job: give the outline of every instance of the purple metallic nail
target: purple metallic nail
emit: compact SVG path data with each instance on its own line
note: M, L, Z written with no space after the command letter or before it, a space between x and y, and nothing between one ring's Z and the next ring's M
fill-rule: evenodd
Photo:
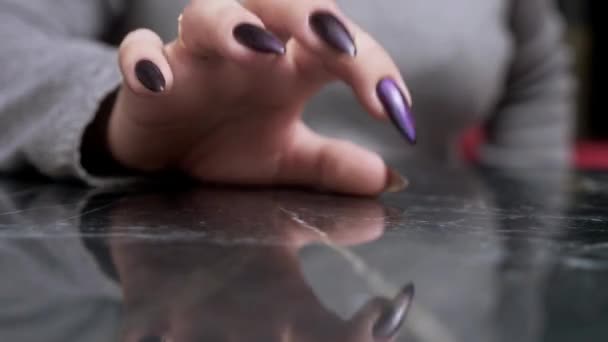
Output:
M397 83L392 79L387 77L382 79L377 86L377 94L385 109L392 121L397 127L404 137L408 139L410 143L415 144L416 142L416 135L415 124L411 109Z
M357 52L353 37L342 22L331 13L323 11L319 11L312 14L309 19L309 23L314 32L324 41L329 45L340 52L348 54L353 57L356 57Z
M261 27L252 24L244 23L235 27L233 34L236 40L245 46L261 53L272 53L282 55L286 53L286 48L283 42L273 34Z
M142 60L136 63L135 72L136 76L143 86L149 90L153 92L158 93L164 91L166 86L166 82L164 77L159 67L150 60Z

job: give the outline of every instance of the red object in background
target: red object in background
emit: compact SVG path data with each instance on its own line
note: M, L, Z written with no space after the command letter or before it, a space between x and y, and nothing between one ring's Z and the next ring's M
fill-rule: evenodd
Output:
M463 136L461 140L460 152L462 157L467 161L474 163L479 162L479 147L485 140L485 133L481 127L475 127L468 130Z
M584 141L577 143L575 157L575 164L578 169L589 170L608 170L608 141L599 142L589 141Z
M582 170L608 170L608 141L578 141L575 147L575 153L573 157L573 162L576 168ZM485 132L479 127L475 127L465 133L461 141L461 154L465 160L472 162L479 162L479 147L485 140Z

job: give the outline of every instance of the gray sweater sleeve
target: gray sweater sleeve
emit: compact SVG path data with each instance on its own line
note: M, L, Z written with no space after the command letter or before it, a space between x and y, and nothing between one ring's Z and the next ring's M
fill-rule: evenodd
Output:
M486 164L502 167L515 167L519 166L534 167L548 166L561 168L568 165L570 155L574 124L573 109L573 81L570 70L570 57L562 38L562 22L551 0L512 0L508 22L511 27L515 52L507 80L505 94L488 126L488 143L482 148L481 157Z
M43 174L55 178L78 178L92 185L106 183L110 180L93 177L80 165L80 146L84 130L94 117L101 101L120 85L121 80L115 49L97 42L120 3L107 0L89 0L85 1L69 0L54 1L42 0L3 0L0 4L0 35L2 43L0 47L0 82L3 86L0 95L0 172L14 172L26 167L33 167Z

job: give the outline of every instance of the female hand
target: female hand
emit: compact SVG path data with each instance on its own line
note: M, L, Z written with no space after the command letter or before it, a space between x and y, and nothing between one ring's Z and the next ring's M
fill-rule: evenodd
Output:
M397 67L379 44L342 14L333 1L248 0L243 2L220 0L192 0L180 18L180 38L166 45L152 32L138 29L126 37L120 48L120 65L125 81L118 94L107 127L108 149L115 160L131 169L149 172L171 169L178 169L202 181L254 185L301 185L350 194L370 195L403 189L407 182L385 164L379 155L348 142L323 137L311 131L300 119L306 101L328 82L342 80L351 86L359 100L372 116L382 119L391 118L397 127L411 142L415 142L415 133L409 107L410 97Z
M117 237L108 239L109 252L120 279L124 301L123 342L188 341L301 341L387 342L396 341L413 300L414 285L406 285L395 297L371 296L365 304L348 318L334 314L311 287L315 279L304 275L300 258L302 249L311 245L356 246L375 241L383 235L387 218L386 209L375 200L340 196L327 196L294 191L238 191L216 187L161 193L142 193L115 201L108 211L106 231ZM145 235L124 237L120 232L135 225L142 228L141 233ZM175 211L179 208L188 208L187 214L175 216ZM142 207L156 214L140 216ZM166 236L168 226L172 233ZM200 226L193 222L206 222Z

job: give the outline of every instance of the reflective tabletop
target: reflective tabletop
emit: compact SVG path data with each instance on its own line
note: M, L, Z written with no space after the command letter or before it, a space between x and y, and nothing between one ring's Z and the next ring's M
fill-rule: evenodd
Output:
M608 173L579 173L568 175L532 170L509 173L483 169L466 169L400 165L412 184L405 192L373 198L359 198L287 189L216 187L188 184L159 184L120 189L88 189L75 185L51 184L35 179L2 179L0 187L0 341L122 341L135 342L172 341L418 341L437 342L464 341L608 341Z

